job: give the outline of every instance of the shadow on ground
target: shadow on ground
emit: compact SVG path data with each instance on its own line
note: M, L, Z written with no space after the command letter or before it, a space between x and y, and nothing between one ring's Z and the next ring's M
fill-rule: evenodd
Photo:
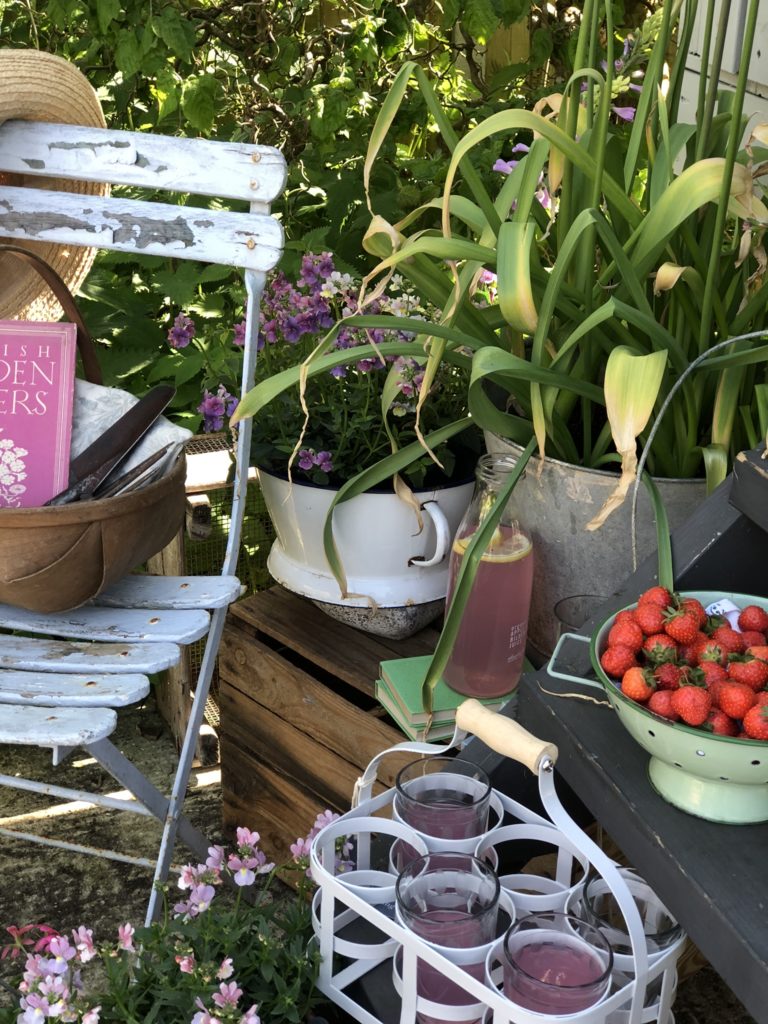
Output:
M142 924L150 891L151 872L146 869L0 836L0 937L6 926L45 922L64 932L85 923L99 941L116 937L119 924ZM74 804L4 787L0 788L0 827L49 836L91 846L116 848L136 856L154 858L160 841L160 825L154 819ZM175 748L168 732L161 725L153 701L123 713L113 741L135 761L162 792L169 793L176 764ZM49 755L32 747L0 747L0 774L33 778L80 790L90 789L117 795L120 786L82 751L74 753L61 768L52 769ZM713 969L705 967L681 984L674 1010L676 1024L755 1024ZM216 767L194 769L185 809L192 821L216 843L228 842L221 829L221 780ZM181 864L193 858L180 843L174 860ZM0 989L0 1005L8 1005L7 998ZM258 822L241 823L258 831Z

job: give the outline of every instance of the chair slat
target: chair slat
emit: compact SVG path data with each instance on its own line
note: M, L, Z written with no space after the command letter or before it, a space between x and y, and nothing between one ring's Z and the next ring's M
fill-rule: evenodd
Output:
M6 636L0 636L0 669L84 673L93 672L120 673L129 669L134 672L150 674L162 671L178 663L181 655L180 647L172 643L114 643L62 641L31 637Z
M149 691L149 679L144 675L135 674L123 675L94 675L9 671L0 671L0 704L39 705L51 707L123 707L141 700Z
M3 707L0 716L0 743L7 743L48 747L78 747L104 738L112 733L116 725L117 715L112 709L94 708L85 710L81 708L56 708L9 705Z
M202 610L144 610L101 608L89 605L70 611L44 615L0 603L0 628L25 631L44 635L86 640L127 641L163 641L182 644L190 643L204 636L209 628L210 616Z
M203 576L156 576L144 574L128 575L94 599L94 604L101 606L137 608L192 609L198 608L207 609L227 606L240 597L242 588L239 580L232 576L207 577Z
M94 197L65 192L4 186L0 190L0 237L98 247L127 252L196 260L266 272L273 268L280 258L283 242L282 226L273 217L262 213L238 213L111 197Z
M279 196L286 182L286 165L283 155L272 147L184 138L38 122L8 121L0 127L0 171L102 182L269 203Z

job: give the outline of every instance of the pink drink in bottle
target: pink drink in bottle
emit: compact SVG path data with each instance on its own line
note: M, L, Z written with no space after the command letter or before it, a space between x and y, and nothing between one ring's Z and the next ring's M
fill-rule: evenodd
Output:
M445 681L455 691L468 696L486 698L501 696L514 690L522 674L533 580L534 558L531 538L520 524L509 501L501 519L480 561L449 661L444 672ZM485 455L478 462L475 494L454 541L450 565L447 602L450 606L464 554L474 534L482 523L496 493L515 463L513 457Z

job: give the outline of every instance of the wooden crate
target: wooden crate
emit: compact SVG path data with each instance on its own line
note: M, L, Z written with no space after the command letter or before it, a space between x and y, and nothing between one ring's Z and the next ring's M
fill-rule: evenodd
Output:
M289 844L307 833L318 813L327 807L339 812L349 809L354 783L373 755L405 738L374 700L374 687L380 660L432 653L439 633L431 627L406 640L397 641L373 637L331 619L309 602L276 586L237 603L231 610L220 648L220 732L224 828L231 832L239 824L259 831L266 854L278 862L287 859ZM392 786L398 768L414 757L410 754L387 759L379 775L383 786Z

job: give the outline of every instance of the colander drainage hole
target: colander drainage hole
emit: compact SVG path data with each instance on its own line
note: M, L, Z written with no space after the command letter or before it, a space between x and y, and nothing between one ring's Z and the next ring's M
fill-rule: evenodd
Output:
M722 777L721 775L720 780L723 781L730 781L728 777Z
M673 763L675 767L682 768L682 766L680 763L676 762Z
M655 734L652 730L648 730L648 735L654 738L655 738Z
M758 760L754 760L750 762L753 765L758 766L762 763Z
M705 752L702 750L696 750L697 757L698 756L703 757L705 756Z

